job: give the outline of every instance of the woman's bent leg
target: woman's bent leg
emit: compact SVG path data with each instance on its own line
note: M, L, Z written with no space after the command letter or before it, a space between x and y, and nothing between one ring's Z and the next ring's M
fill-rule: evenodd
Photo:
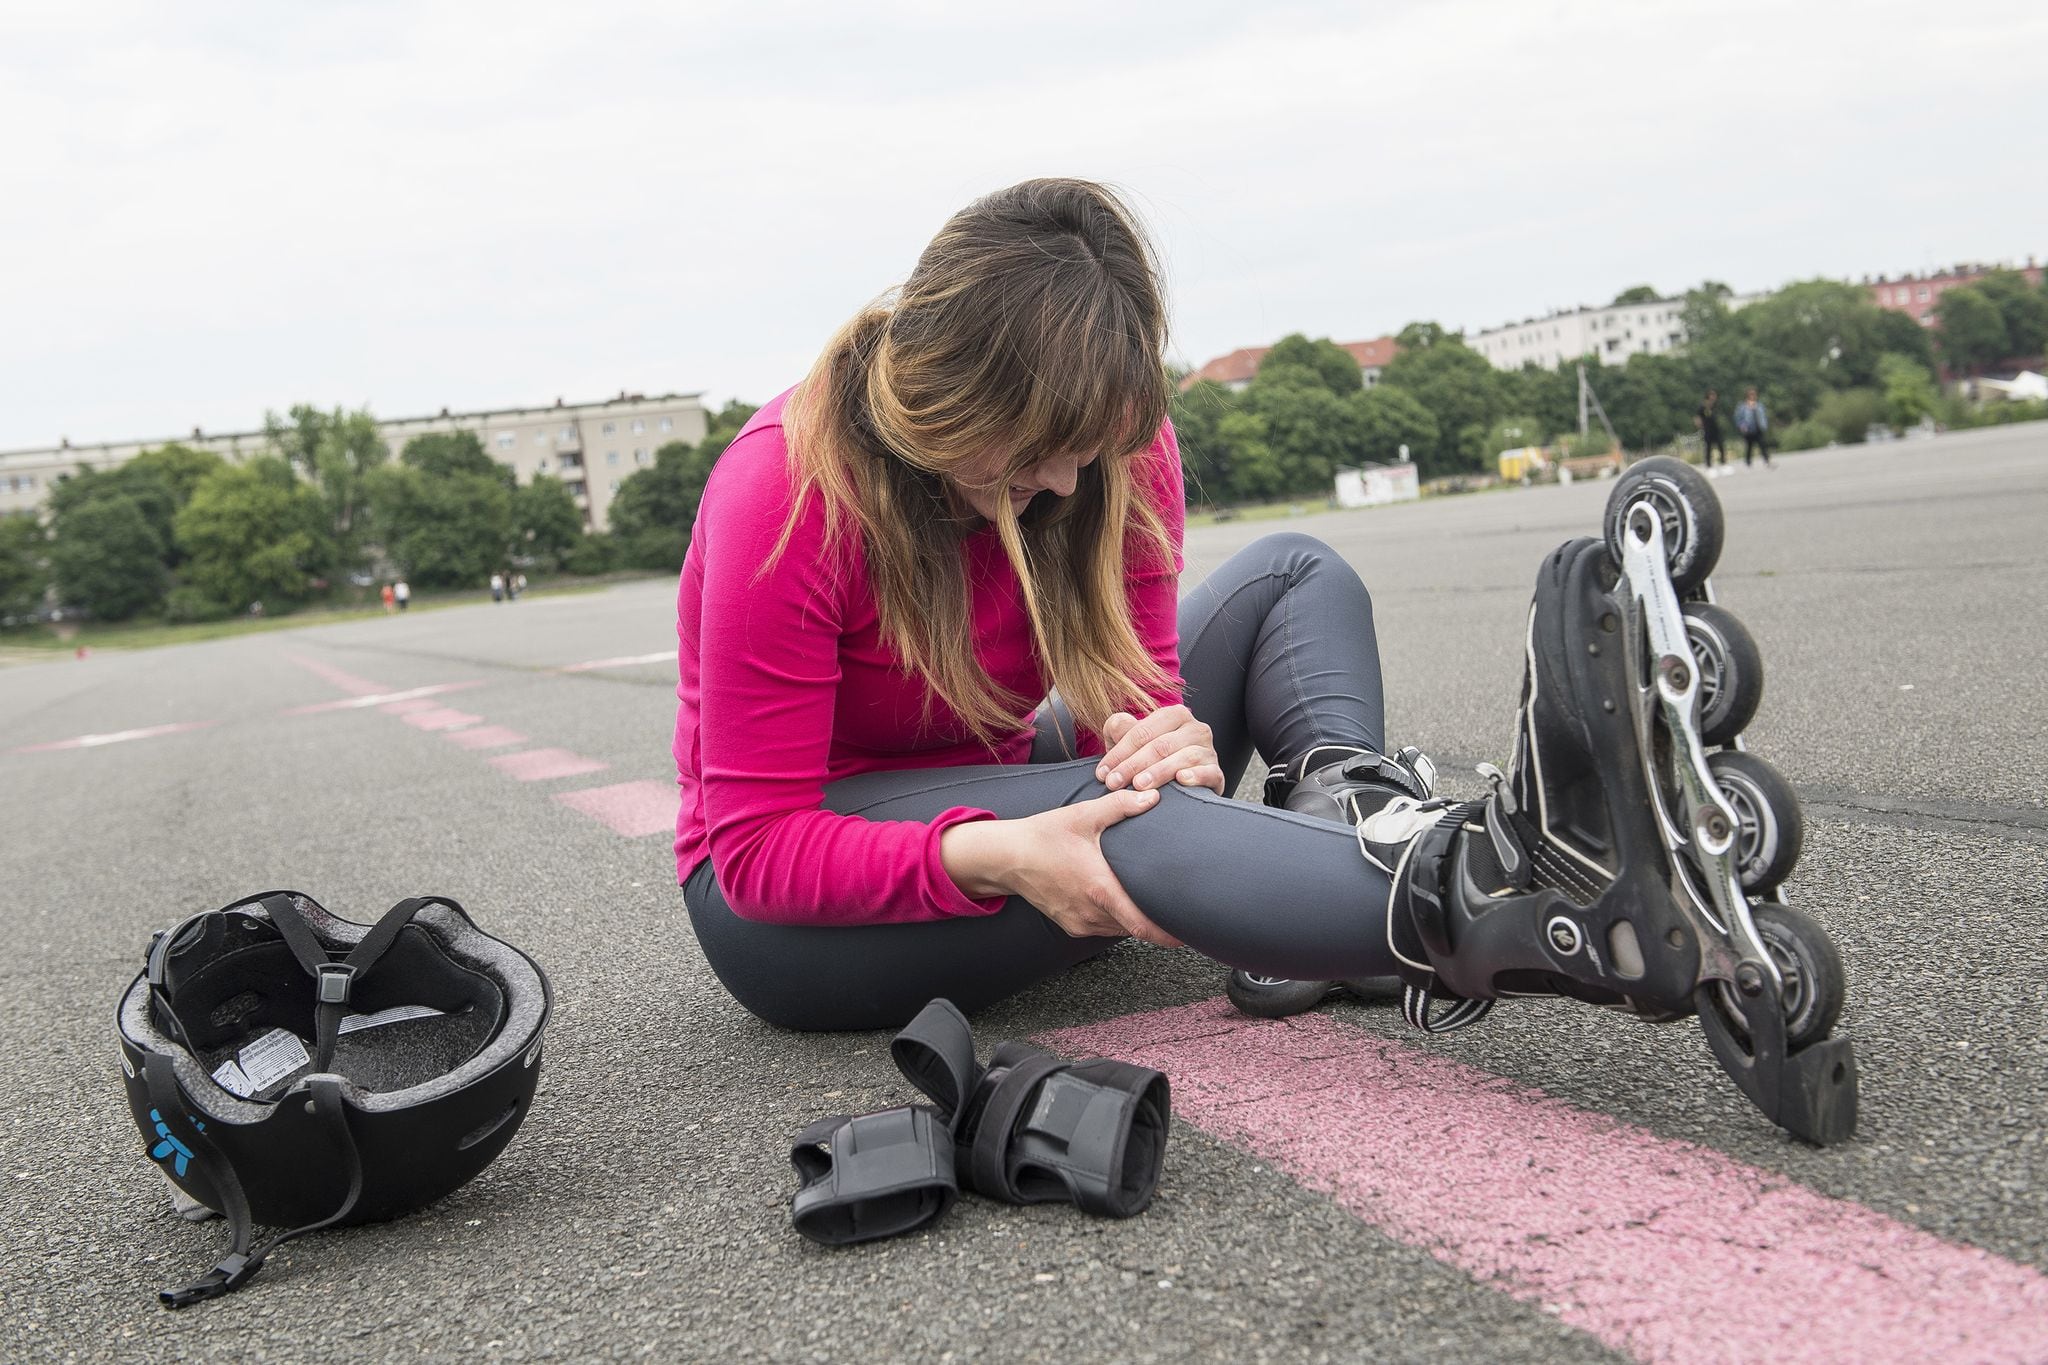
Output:
M1147 916L1198 951L1230 965L1296 978L1382 976L1393 971L1384 929L1388 880L1361 857L1353 833L1345 826L1170 785L1157 806L1104 832L1102 851L1130 897ZM684 893L700 944L723 983L741 1004L771 1024L811 1031L900 1027L933 996L945 996L971 1012L1076 965L1114 940L1071 938L1021 898L1011 898L997 915L921 923L844 927L772 925L739 919L726 905L706 862L689 877ZM1096 759L1057 764L952 768L867 774L828 785L827 808L880 820L929 820L952 806L969 804L1015 819L1105 794L1093 775Z
M1269 534L1236 553L1180 601L1178 623L1186 705L1213 733L1228 792L1236 789L1254 749L1276 768L1313 748L1326 745L1382 750L1383 694L1370 595L1355 571L1328 546L1304 533Z

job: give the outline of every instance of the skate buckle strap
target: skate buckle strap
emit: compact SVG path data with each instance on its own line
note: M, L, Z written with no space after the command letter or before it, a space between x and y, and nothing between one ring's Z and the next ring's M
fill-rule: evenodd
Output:
M1421 802L1411 797L1401 796L1394 798L1385 806L1358 823L1356 827L1359 838L1363 841L1385 845L1403 844L1438 821L1451 802L1441 797Z
M1427 1034L1440 1034L1458 1030L1478 1022L1490 1012L1494 1002L1437 994L1434 985L1407 985L1403 989L1402 1003L1404 1019L1413 1027ZM1440 1014L1432 1014L1433 1007L1440 1003L1448 1007Z

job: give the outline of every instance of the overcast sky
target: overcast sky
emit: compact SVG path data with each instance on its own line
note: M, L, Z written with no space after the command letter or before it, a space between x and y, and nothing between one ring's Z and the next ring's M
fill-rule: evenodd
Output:
M2041 165L2048 4L1472 0L1337 4L889 4L661 3L45 4L0 6L0 449L250 427L295 401L369 406L382 416L672 391L762 400L796 380L840 320L903 276L942 220L978 194L1033 175L1081 175L1121 186L1154 231L1167 266L1176 356L1189 363L1296 331L1354 341L1427 317L1471 331L1648 283L1672 292L1709 277L1748 291L1816 275L1851 276L2048 253L2048 178Z

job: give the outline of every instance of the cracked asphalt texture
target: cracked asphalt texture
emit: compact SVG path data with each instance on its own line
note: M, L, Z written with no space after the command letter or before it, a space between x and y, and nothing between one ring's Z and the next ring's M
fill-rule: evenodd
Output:
M1380 1232L1242 1152L1177 1124L1157 1203L1125 1224L966 1199L933 1231L846 1252L816 1249L788 1228L786 1137L814 1116L908 1100L880 1035L797 1036L767 1029L726 998L691 941L664 836L628 840L546 798L553 791L670 774L671 667L556 675L555 665L674 647L671 587L648 581L613 590L0 669L0 1001L1 1359L387 1359L1445 1360L1582 1361L1610 1356L1592 1339ZM1816 1152L1771 1129L1713 1066L1694 1025L1655 1028L1555 1001L1505 1007L1484 1027L1423 1045L1668 1137L1684 1139L2011 1260L2048 1268L2048 1153L2040 1092L2048 1051L2041 1010L2048 957L2048 607L2048 425L1791 456L1717 482L1731 525L1716 589L1762 643L1769 695L1748 737L1807 797L1810 831L1793 895L1834 933L1854 982L1844 1026L1860 1053L1863 1123L1853 1144ZM152 931L240 894L282 884L359 919L414 891L447 892L546 965L558 997L538 1102L512 1146L479 1179L417 1216L293 1243L242 1294L174 1315L153 1294L213 1263L224 1231L175 1220L124 1108L111 1017ZM1190 580L1258 534L1299 529L1335 545L1373 588L1394 742L1419 744L1448 767L1507 756L1528 588L1543 552L1596 526L1608 484L1595 482L1200 529L1189 536ZM481 679L449 704L612 765L586 778L514 783L473 754L374 710L280 714L342 695L289 656L303 655L396 688ZM975 1019L980 1043L1217 995L1222 971L1191 953L1127 946ZM8 755L22 745L191 719L220 722L205 730L80 750ZM1347 1024L1412 1041L1386 1006L1341 1004ZM1705 1355L1717 1310L1698 1313Z

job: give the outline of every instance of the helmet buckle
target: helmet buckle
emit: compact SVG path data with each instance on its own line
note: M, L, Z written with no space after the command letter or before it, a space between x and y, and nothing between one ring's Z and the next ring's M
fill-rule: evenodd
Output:
M352 982L356 974L356 968L345 962L322 963L317 970L317 1002L322 1005L345 1005L349 1003Z

